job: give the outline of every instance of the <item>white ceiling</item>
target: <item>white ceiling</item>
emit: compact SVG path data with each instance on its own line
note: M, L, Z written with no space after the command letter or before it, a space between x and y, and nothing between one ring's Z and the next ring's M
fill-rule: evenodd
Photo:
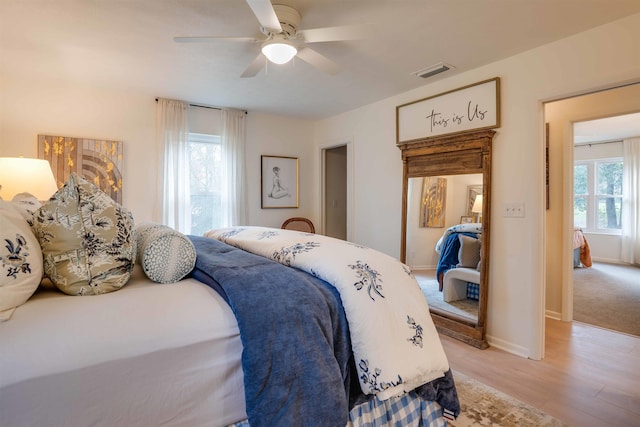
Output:
M113 88L199 103L314 119L331 116L518 53L623 17L640 12L640 0L273 0L294 7L302 14L301 29L365 23L372 23L378 31L375 39L314 44L313 48L342 66L344 71L335 76L327 75L300 60L281 66L273 65L253 78L239 77L259 51L259 44L232 42L180 44L173 41L173 36L201 36L205 35L260 36L259 25L245 0L0 0L0 63L2 74L51 79L55 82ZM451 64L455 69L426 80L410 74L440 62Z
M591 142L608 141L616 141L631 137L640 137L640 113L635 113L588 121L574 123L574 144L587 144Z

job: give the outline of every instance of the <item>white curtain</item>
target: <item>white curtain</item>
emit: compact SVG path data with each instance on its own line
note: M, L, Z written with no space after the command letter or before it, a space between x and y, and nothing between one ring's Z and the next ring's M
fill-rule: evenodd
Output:
M246 115L244 111L229 109L222 109L223 128L222 135L223 176L222 207L222 222L221 226L226 227L247 224L245 178L245 139Z
M623 139L623 150L624 154L623 163L623 178L622 223L622 232L621 261L634 264L640 264L640 138Z
M185 102L159 98L157 102L156 115L156 132L158 145L162 158L159 164L163 167L162 173L163 181L160 189L159 200L161 199L162 223L186 234L191 233L191 213L189 184L188 133L188 114L189 104Z

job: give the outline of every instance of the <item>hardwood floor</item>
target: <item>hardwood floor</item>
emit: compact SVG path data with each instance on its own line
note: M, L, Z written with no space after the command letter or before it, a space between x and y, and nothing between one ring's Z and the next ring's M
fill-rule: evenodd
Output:
M479 350L454 339L440 335L452 369L463 373L535 407L573 426L580 427L603 426L640 426L640 338L613 332L577 322L563 322L547 318L545 358L541 361L526 359L492 348Z

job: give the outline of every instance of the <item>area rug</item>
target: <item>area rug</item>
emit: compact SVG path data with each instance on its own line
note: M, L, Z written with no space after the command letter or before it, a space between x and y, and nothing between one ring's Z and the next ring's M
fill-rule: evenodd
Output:
M416 276L421 289L430 307L438 308L442 310L447 311L464 318L468 319L473 322L477 322L478 304L477 300L466 299L449 302L444 302L443 298L443 294L438 288L438 283L436 279L424 279L426 278Z
M497 390L475 380L459 372L454 371L454 377L461 406L461 413L455 421L449 421L448 425L454 427L489 426L522 427L528 427L557 426L568 427L569 425L533 407Z
M591 268L574 268L574 320L603 328L638 336L640 336L640 271L639 267L594 262Z

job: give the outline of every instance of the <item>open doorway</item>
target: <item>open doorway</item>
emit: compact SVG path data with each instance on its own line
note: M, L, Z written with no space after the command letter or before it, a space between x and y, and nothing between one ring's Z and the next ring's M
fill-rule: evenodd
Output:
M324 234L328 236L344 240L347 240L347 144L335 147L324 149Z
M574 265L573 276L573 320L614 331L640 336L640 266L628 263L623 253L623 239L635 239L628 233L622 234L623 216L635 217L634 207L637 203L638 194L625 188L623 172L638 161L626 156L624 147L640 136L640 112L573 123L573 167L574 171L573 186Z
M574 190L580 190L574 183L574 167L576 161L586 160L581 153L574 151L574 133L577 141L585 142L583 131L574 131L574 124L616 116L640 112L640 83L552 102L545 103L545 120L549 127L549 204L546 220L546 312L547 316L567 321L574 320L576 292L574 278L574 203L580 203L576 199ZM583 224L577 223L577 228L584 229L593 263L604 262L620 265L620 237L611 239L615 233L599 233ZM591 153L605 150L606 144L596 145L592 139ZM589 195L597 206L595 191ZM603 211L606 220L606 202ZM599 142L604 142L602 134ZM606 140L614 139L606 136ZM584 272L589 269L579 270Z

